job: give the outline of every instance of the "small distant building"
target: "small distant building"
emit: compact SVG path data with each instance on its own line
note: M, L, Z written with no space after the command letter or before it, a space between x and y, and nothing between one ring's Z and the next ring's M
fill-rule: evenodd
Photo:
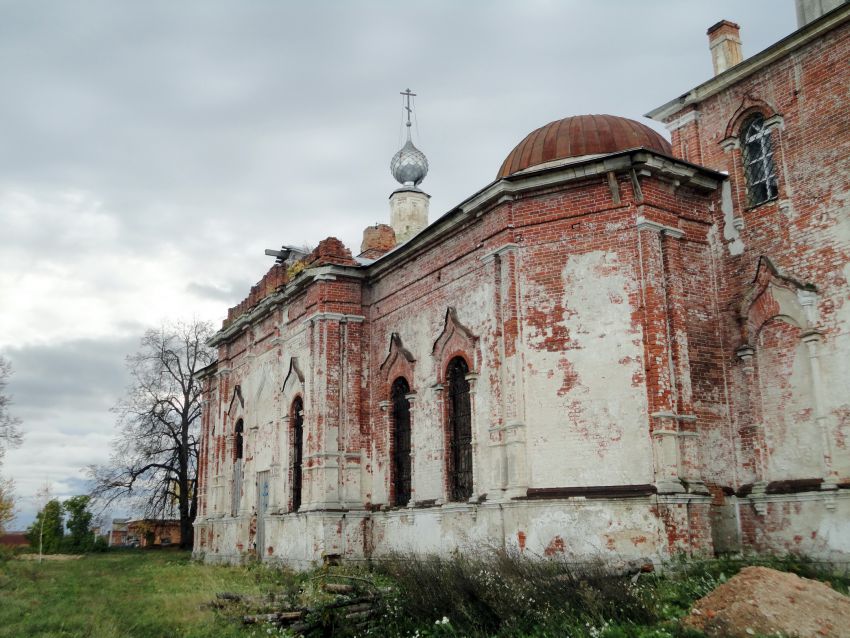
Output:
M30 544L25 531L12 531L0 535L0 545L8 547L26 547Z
M127 535L126 544L141 547L179 545L181 541L180 521L175 519L141 519L127 521Z
M113 519L111 525L111 529L108 536L108 545L111 547L117 547L126 546L128 543L128 531L127 527L128 519Z

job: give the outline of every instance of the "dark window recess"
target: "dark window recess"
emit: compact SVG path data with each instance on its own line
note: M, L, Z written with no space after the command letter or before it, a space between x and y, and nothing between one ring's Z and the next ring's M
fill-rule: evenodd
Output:
M237 421L235 428L235 442L234 451L235 461L243 458L243 440L244 424L242 419Z
M302 497L302 475L303 453L303 422L304 416L302 399L298 396L293 403L292 408L293 437L292 462L292 511L298 511L301 505Z
M448 389L448 421L450 442L449 469L449 482L450 500L455 501L467 501L472 495L473 484L472 455L471 408L469 381L465 378L469 371L465 360L461 357L456 357L450 362L447 373Z
M237 516L241 505L243 470L243 441L244 421L241 419L236 422L234 438L234 459L233 476L231 494L232 498L231 503L231 516Z
M746 121L742 129L741 139L743 159L747 183L748 202L750 206L755 206L776 197L778 191L771 137L770 133L765 127L764 116L757 114Z
M411 499L411 432L410 403L406 396L411 391L407 382L404 378L398 378L393 384L391 389L393 428L393 466L392 471L394 494L394 506L406 506Z

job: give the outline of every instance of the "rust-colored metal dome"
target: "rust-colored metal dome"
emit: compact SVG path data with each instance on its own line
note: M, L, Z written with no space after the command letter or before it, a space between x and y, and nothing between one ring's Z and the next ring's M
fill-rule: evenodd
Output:
M496 178L501 179L524 169L551 161L594 154L603 154L641 147L672 155L671 145L661 135L645 125L630 119L608 115L579 115L552 122L532 132L513 149L503 163Z

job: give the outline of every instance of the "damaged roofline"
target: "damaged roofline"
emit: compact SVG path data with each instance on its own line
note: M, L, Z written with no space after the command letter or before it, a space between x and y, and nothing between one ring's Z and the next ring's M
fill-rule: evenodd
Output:
M774 63L779 59L823 36L824 34L850 20L850 5L845 4L824 15L820 18L795 31L770 47L743 61L692 89L686 93L645 114L645 117L658 121L664 121L687 106L700 102L722 91L745 78Z
M292 281L288 283L281 289L264 298L252 308L233 320L231 324L215 333L207 342L207 346L214 347L231 339L255 321L267 315L277 307L301 292L315 280L328 279L334 279L338 276L361 279L365 277L361 267L351 267L335 265L328 265L312 268L308 268L303 271Z
M481 216L489 209L505 201L511 201L528 192L547 188L574 181L637 169L648 172L703 190L714 190L727 176L722 173L642 147L565 161L528 169L492 182L444 214L412 238L369 264L354 266L329 265L306 269L281 289L269 295L215 334L206 344L212 348L233 338L246 328L301 292L315 280L341 277L367 279L380 277L426 250L469 220Z

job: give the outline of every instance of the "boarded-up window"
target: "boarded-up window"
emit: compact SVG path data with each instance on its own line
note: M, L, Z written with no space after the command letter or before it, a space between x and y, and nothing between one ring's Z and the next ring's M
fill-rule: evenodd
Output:
M392 406L393 438L392 478L393 482L394 506L407 506L411 496L411 433L410 404L407 396L411 391L405 378L400 377L393 383L391 391Z
M292 506L291 511L298 511L301 505L302 497L303 436L303 422L304 418L303 403L301 397L297 397L292 404L291 418L292 424L292 440L293 442L291 456L292 464L291 474L292 478Z
M448 462L449 492L451 501L466 501L472 496L473 482L471 414L470 385L466 377L469 371L466 361L461 357L456 357L449 364L447 372L448 394L448 414L449 456Z

